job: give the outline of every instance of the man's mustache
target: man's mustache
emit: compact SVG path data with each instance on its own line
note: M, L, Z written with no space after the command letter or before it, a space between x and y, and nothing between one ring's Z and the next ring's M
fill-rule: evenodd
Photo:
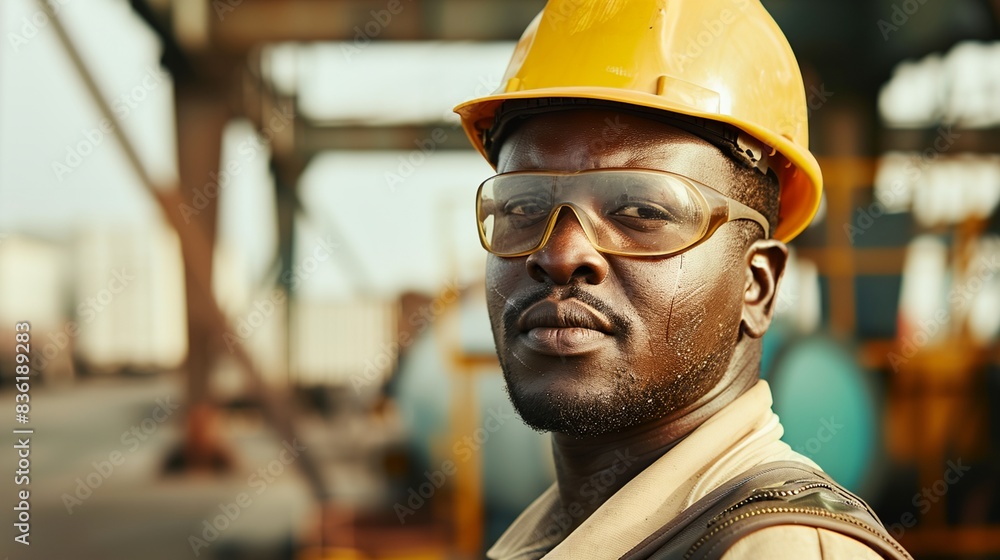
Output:
M561 290L559 300L576 299L591 307L610 321L617 333L627 334L631 326L631 320L615 311L613 307L604 301L588 292L579 284L575 284L567 288L560 288L550 283L507 298L507 304L502 315L505 335L510 336L518 331L518 322L521 315L533 305L543 300L549 299L556 293L557 289Z

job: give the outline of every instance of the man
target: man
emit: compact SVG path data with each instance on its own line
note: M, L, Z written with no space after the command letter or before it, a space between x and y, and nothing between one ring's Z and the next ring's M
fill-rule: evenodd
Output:
M807 110L801 75L786 39L757 0L551 0L520 40L498 93L456 107L471 141L500 174L482 184L476 198L480 238L489 253L486 282L491 323L510 398L521 416L533 428L552 432L557 483L529 507L490 550L490 558L909 558L864 503L825 477L819 467L781 442L782 428L772 411L769 387L758 379L762 336L770 325L789 240L807 226L818 206L823 179L807 144Z

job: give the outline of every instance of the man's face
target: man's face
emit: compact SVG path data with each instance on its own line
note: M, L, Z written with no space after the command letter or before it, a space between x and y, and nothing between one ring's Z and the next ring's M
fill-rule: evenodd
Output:
M723 375L738 339L747 275L739 221L726 224L707 241L684 253L670 257L631 257L603 254L594 249L574 215L563 208L546 246L529 256L514 258L488 257L486 282L488 306L496 345L511 399L523 420L536 429L583 437L615 432L674 413L708 393ZM577 171L600 168L640 168L669 171L685 175L728 195L737 178L733 164L713 145L667 125L602 110L575 110L530 117L504 140L498 160L498 172L529 170Z

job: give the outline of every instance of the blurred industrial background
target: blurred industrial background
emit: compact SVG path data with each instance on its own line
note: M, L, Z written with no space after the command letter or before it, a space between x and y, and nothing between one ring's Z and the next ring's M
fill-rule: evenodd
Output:
M424 559L477 557L553 478L547 438L524 427L506 401L484 306L483 265L472 208L475 187L492 172L470 148L450 108L496 88L518 35L545 3L539 0L5 0L0 3L0 371L0 404L6 429L31 429L30 547L17 543L14 435L3 436L0 555L12 558ZM795 50L808 86L811 139L828 183L820 217L794 244L795 259L782 285L778 321L767 337L763 368L791 445L871 502L888 528L918 558L1000 558L1000 0L764 0ZM15 422L16 336L19 322L30 322L30 420Z

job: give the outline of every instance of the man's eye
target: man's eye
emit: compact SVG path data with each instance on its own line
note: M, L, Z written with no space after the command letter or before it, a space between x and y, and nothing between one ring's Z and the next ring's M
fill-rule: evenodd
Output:
M609 214L618 222L631 229L642 231L647 231L662 228L675 221L674 216L668 211L660 206L648 203L626 203Z
M522 217L529 218L548 213L549 208L549 204L545 201L537 199L522 199L509 201L504 207L504 213L511 216Z
M622 207L615 211L614 215L625 217L654 220L669 220L671 217L666 211L649 205L638 205L635 204Z

